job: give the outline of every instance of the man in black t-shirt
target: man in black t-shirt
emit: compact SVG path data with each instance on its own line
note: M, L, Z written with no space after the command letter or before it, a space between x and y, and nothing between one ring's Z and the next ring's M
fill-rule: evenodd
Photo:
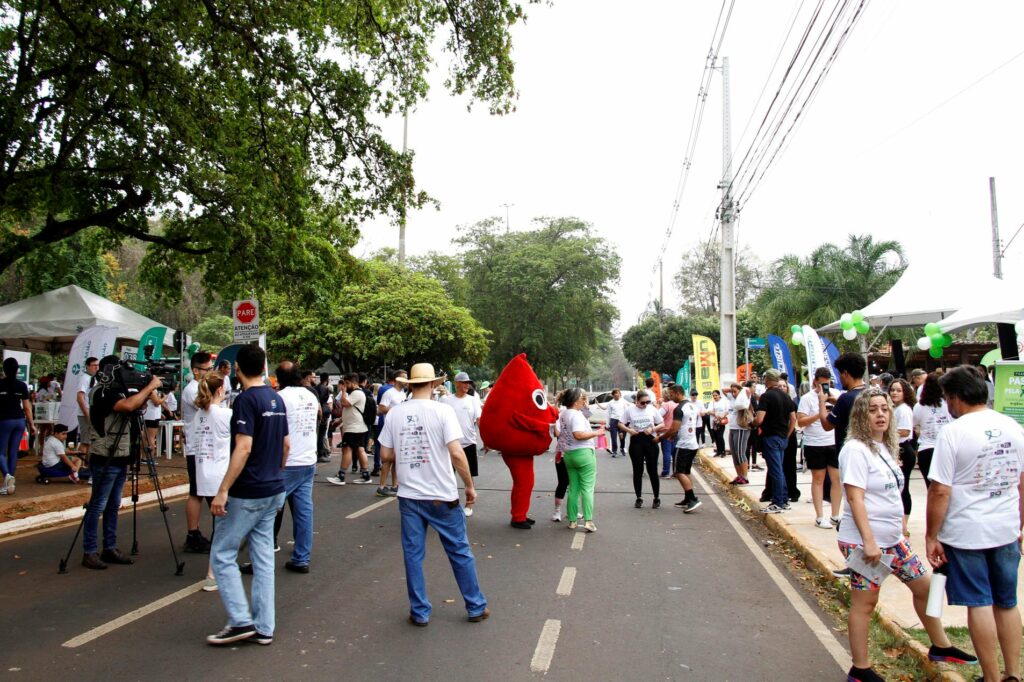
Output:
M829 396L818 387L819 403L819 416L822 427L825 431L835 430L835 444L837 456L842 449L848 429L849 419L855 399L865 387L864 378L866 363L864 357L856 353L843 353L834 364L845 392L836 399L830 411L828 406ZM826 477L823 490L824 501L829 502L832 494L830 477ZM835 493L841 495L840 491Z
M773 368L765 372L764 379L766 390L760 399L755 416L755 425L761 429L762 437L762 450L772 484L772 502L760 511L766 513L780 513L790 508L788 501L789 497L783 467L783 459L789 438L796 428L796 407L786 390L784 385L780 385L780 373Z
M283 506L285 491L282 472L289 450L287 415L284 400L262 379L266 353L256 345L244 345L236 356L236 371L244 391L233 401L231 424L232 452L229 467L211 506L211 512L218 518L211 553L211 562L219 593L228 615L228 624L219 632L206 638L210 645L223 645L250 638L263 645L272 643L275 624L273 527L277 510ZM247 537L253 570L252 609L246 596L237 561L239 547Z

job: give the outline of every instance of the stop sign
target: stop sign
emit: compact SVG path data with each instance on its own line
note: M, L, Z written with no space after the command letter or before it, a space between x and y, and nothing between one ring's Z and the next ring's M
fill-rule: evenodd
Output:
M236 318L239 323L248 324L252 322L256 316L257 312L256 308L251 302L245 301L240 303L236 310Z

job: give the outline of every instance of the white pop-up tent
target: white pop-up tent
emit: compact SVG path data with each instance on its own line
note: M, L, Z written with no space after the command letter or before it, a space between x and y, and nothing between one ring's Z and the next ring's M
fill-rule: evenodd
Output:
M70 285L0 307L0 347L55 353L69 350L78 334L85 328L100 325L117 328L117 339L138 341L147 329L164 325L105 298L74 285ZM165 344L172 338L173 330L168 329Z
M1024 287L1021 283L993 278L992 282L987 283L984 288L971 287L971 300L953 314L941 320L932 320L938 322L942 332L947 333L962 329L997 323L1013 324L1024 319Z
M929 322L940 322L979 298L979 294L1003 283L990 274L968 277L959 273L954 276L940 269L924 259L910 264L891 289L876 300L862 309L866 321L877 331L887 327L922 327ZM839 320L817 330L827 333L840 331Z

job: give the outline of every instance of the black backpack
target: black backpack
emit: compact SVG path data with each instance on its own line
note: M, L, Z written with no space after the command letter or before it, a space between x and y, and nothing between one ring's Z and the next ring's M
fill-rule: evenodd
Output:
M366 389L361 389L364 393L366 397L364 408L362 414L364 422L371 431L376 424L377 416L377 405L371 391Z

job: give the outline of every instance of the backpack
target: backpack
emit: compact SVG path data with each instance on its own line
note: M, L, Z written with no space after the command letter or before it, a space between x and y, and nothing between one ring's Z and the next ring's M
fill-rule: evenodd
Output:
M362 389L366 397L366 400L362 414L364 422L371 431L375 427L377 416L377 404L370 390Z
M333 418L340 419L343 414L343 407L341 397L344 388L337 394L333 398L333 402L331 410L331 417Z

